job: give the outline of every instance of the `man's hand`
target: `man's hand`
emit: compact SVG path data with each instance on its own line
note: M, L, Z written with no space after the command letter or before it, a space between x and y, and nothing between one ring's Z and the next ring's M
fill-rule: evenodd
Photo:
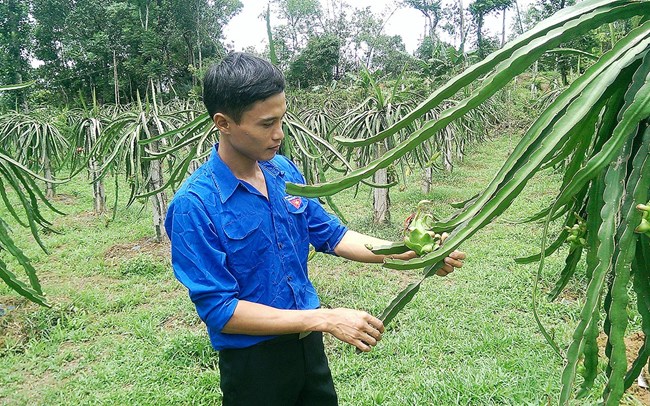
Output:
M325 330L340 340L356 347L361 351L366 352L370 351L381 339L384 328L382 321L364 311L342 308L324 310L326 313L327 327Z
M462 268L463 264L463 260L466 258L466 254L464 252L455 250L449 256L444 259L444 263L443 267L439 269L436 273L436 275L441 276L445 276L452 272L457 268ZM407 252L400 254L389 255L388 257L392 259L409 260L418 256L414 251L407 251ZM448 237L448 233L443 233L441 236L441 243Z
M444 259L444 263L443 267L439 269L436 273L436 275L441 276L446 276L457 268L462 268L463 264L463 260L466 258L466 254L462 251L454 250L449 256ZM444 243L444 240L448 237L448 233L443 233L441 236L441 243Z
M463 265L462 261L466 258L466 254L464 252L455 250L449 256L444 259L444 263L443 267L439 269L436 273L436 275L441 276L446 276L457 268L461 268Z

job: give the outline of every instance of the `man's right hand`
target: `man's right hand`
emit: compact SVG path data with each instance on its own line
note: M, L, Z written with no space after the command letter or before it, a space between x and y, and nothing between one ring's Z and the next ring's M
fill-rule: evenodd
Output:
M231 318L222 330L223 333L232 334L261 335L276 335L317 331L330 333L340 340L356 347L361 351L368 352L374 347L381 338L384 328L382 321L364 311L344 308L329 309L293 310L279 309L264 305L243 300L240 300Z
M382 321L364 311L344 308L337 308L335 309L322 309L325 313L327 326L323 330L328 332L340 340L356 347L361 351L368 352L381 340L382 333L384 332L384 326Z

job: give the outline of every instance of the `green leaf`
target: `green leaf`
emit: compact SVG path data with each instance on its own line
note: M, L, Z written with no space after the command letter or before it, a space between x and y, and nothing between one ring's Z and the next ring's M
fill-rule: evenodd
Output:
M42 290L34 269L29 260L15 244L9 236L5 223L0 218L0 245L9 251L10 254L16 258L28 275L31 287L18 279L8 268L5 262L0 259L0 278L12 289L24 297L38 304L49 307L47 301L43 295Z
M388 325L393 319L415 295L417 293L424 278L423 277L420 281L411 283L394 298L388 306L384 309L382 313L378 318L383 321L384 325Z
M22 83L20 84L4 85L0 85L0 91L8 91L20 89L25 88L31 86L35 83L33 80L29 82Z
M566 259L565 266L561 272L560 278L553 289L548 295L548 300L551 301L555 300L564 289L572 277L580 260L582 253L582 248L579 248L572 251Z
M599 56L582 50L569 48L556 48L547 51L547 53L552 54L566 55L579 56L586 57L590 59L597 60Z

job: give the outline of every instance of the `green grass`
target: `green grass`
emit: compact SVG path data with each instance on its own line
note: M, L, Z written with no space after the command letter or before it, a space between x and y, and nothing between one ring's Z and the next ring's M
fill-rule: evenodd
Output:
M123 199L115 221L108 216L92 216L91 187L83 179L58 187L62 196L56 203L68 216L50 216L60 234L43 234L50 255L39 250L28 231L14 225L14 239L34 261L53 309L40 308L21 299L0 285L0 307L13 308L0 318L0 404L76 405L81 404L220 404L218 356L211 348L206 333L184 290L172 276L167 247L153 245L150 212L137 204L125 209ZM360 356L350 347L326 335L326 346L341 405L536 405L553 403L558 395L563 362L540 335L532 315L531 295L536 265L516 265L513 258L538 252L541 225L515 225L508 221L528 216L548 203L556 191L559 176L549 170L534 180L502 218L485 228L460 248L469 254L465 267L446 278L429 278L413 301L398 315L374 351ZM430 196L420 194L417 176L412 176L405 191L391 190L393 225L372 227L370 189L342 191L334 199L355 230L393 239L398 237L402 222L421 198L436 200L436 212L441 216L454 213L449 203L466 199L483 189L517 140L502 136L473 148L452 174L438 173ZM398 291L419 275L416 271L391 271L375 265L353 263L319 253L310 263L311 274L324 306L361 308L378 315ZM539 315L562 347L567 347L581 302L584 283L578 278L555 303L540 299ZM552 288L565 257L556 254L548 259L541 284L544 294ZM596 394L573 404L596 404ZM113 195L112 185L107 185L110 200ZM629 404L640 404L630 396ZM602 388L604 380L601 376L597 383Z

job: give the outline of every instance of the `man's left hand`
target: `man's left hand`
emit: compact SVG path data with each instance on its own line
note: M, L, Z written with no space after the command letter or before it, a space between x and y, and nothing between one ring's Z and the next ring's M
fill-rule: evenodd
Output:
M463 260L466 258L466 254L464 252L455 250L449 256L444 259L444 265L436 273L436 275L441 276L446 276L457 268L462 268L463 264ZM448 237L449 233L443 233L441 237L441 243L444 243L445 239Z
M452 272L457 268L462 268L463 264L463 261L466 257L466 253L457 250L452 252L449 256L444 259L444 265L436 273L436 275L441 276L445 276ZM405 260L409 260L417 257L416 251L407 251L406 253L390 255L389 258L394 259ZM448 233L442 233L442 243L448 237Z
M457 268L462 268L463 264L463 260L466 258L466 254L464 252L455 250L449 256L444 259L444 263L443 267L439 269L436 273L436 275L441 276L446 276Z

